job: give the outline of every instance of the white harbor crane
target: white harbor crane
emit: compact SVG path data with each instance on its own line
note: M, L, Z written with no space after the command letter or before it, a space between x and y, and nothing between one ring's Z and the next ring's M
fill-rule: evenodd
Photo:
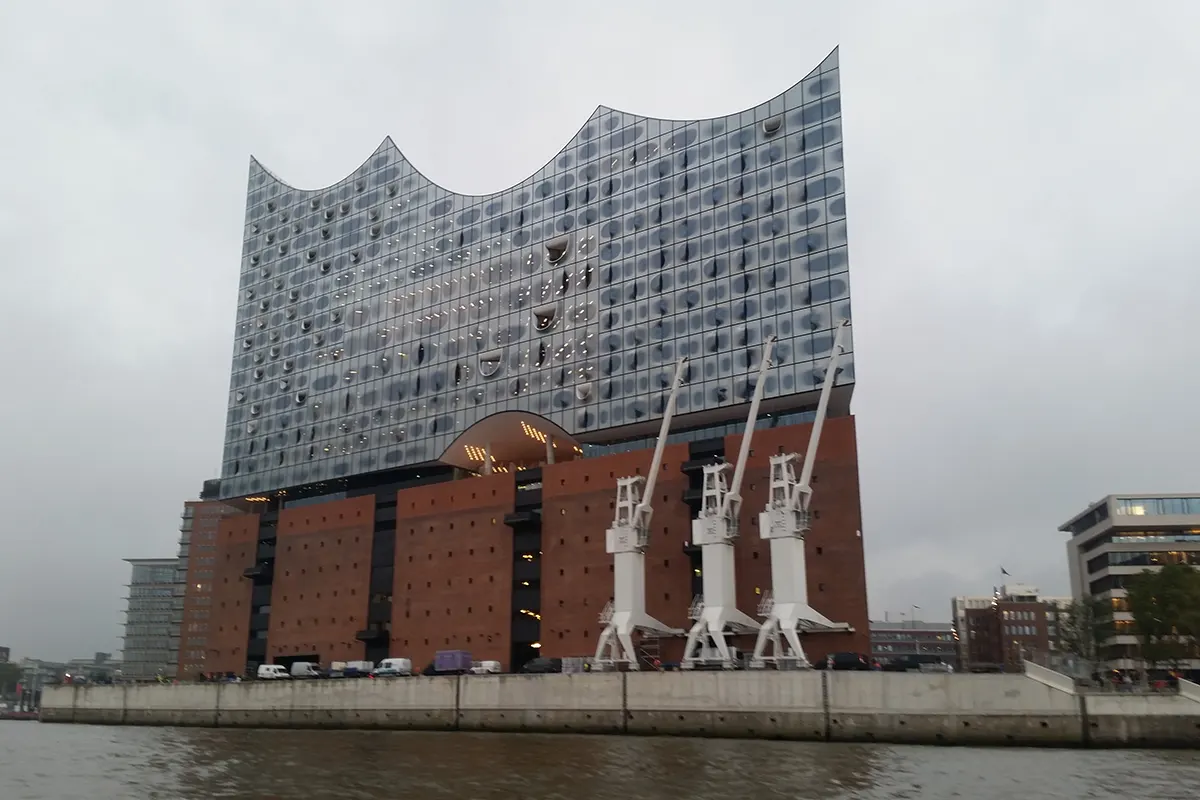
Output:
M739 532L739 517L742 501L740 491L765 382L776 338L770 335L765 341L745 430L731 481L726 485L725 473L731 465L725 461L704 466L702 507L692 526L692 544L701 547L703 594L693 600L688 616L695 621L688 634L681 668L690 669L703 665L717 665L724 669L737 668L737 658L727 642L730 635L755 632L761 625L736 607L736 590L734 544Z
M837 327L833 348L825 374L809 442L798 479L793 466L800 457L794 453L771 456L770 461L770 492L766 508L759 516L759 535L770 543L772 589L765 594L759 606L759 615L766 618L759 631L750 666L760 668L771 662L778 668L811 666L800 643L800 633L806 631L853 631L849 624L833 622L810 606L808 602L805 537L810 528L811 481L820 437L840 359L844 353L844 338L851 321L845 320Z
M648 475L619 478L613 523L606 533L606 551L613 555L614 596L601 613L600 621L604 626L598 642L594 662L601 669L611 669L622 663L632 670L640 669L632 638L634 631L656 637L681 635L684 630L671 627L647 614L645 610L645 553L649 543L649 531L653 512L652 501L678 393L684 376L686 356L677 362L673 383L666 402L658 438Z

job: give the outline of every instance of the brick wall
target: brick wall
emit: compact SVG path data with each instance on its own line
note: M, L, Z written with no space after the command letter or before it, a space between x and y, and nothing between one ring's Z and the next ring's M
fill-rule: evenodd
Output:
M279 513L271 608L267 644L267 662L281 656L316 653L321 664L361 659L364 645L356 639L356 632L366 627L374 509L374 496L366 496L283 510Z
M397 496L397 531L390 654L411 659L418 670L430 662L438 650L455 649L469 650L475 660L497 660L507 667L510 657L512 561L512 533L502 520L513 508L515 488L512 474L498 474L400 490Z
M208 629L205 668L208 672L242 674L245 668L250 612L251 580L243 576L244 569L255 565L259 517L255 514L240 514L221 519L217 527L216 545L211 594L212 613Z
M650 449L551 465L543 467L542 584L542 652L547 656L593 656L600 629L598 615L613 595L612 557L606 553L605 534L613 519L618 478L647 474L654 451ZM646 557L646 612L668 625L685 628L690 596L691 569L682 548L690 536L691 511L682 498L689 481L680 468L688 458L688 445L677 444L666 447L654 495L650 542Z

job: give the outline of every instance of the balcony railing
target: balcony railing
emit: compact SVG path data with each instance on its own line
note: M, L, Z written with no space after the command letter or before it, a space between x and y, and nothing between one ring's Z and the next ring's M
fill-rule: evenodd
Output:
M388 632L382 629L373 628L367 629L356 631L356 639L365 642L375 642L388 640L390 636Z

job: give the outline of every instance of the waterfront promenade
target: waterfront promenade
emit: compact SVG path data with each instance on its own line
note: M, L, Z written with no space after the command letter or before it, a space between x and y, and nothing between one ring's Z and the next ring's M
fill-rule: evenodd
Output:
M226 727L327 728L560 732L946 744L1112 747L1200 747L1200 686L1183 681L1178 695L1078 695L1069 678L1030 664L1025 675L988 675L815 671L774 672L592 673L569 675L418 677L383 680L291 681L169 685L65 686L46 689L42 699L42 722Z

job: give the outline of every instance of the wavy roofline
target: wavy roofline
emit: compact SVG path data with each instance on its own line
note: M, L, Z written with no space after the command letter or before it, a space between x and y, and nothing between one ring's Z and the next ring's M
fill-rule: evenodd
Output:
M557 151L539 167L526 176L507 186L491 192L474 194L457 192L432 179L413 162L396 144L390 135L385 136L381 143L352 170L333 182L320 187L306 188L294 185L282 179L267 167L257 157L250 155L251 168L256 165L271 179L283 187L297 192L316 193L327 191L341 184L350 178L390 145L421 179L427 183L457 197L483 199L505 193L531 180L541 171L551 164L576 140L587 125L605 111L626 115L642 120L675 123L701 123L741 114L757 108L783 96L820 71L823 65L838 53L841 45L836 45L806 74L781 91L762 101L728 113L696 118L667 118L644 115L599 104L585 119L577 129Z

